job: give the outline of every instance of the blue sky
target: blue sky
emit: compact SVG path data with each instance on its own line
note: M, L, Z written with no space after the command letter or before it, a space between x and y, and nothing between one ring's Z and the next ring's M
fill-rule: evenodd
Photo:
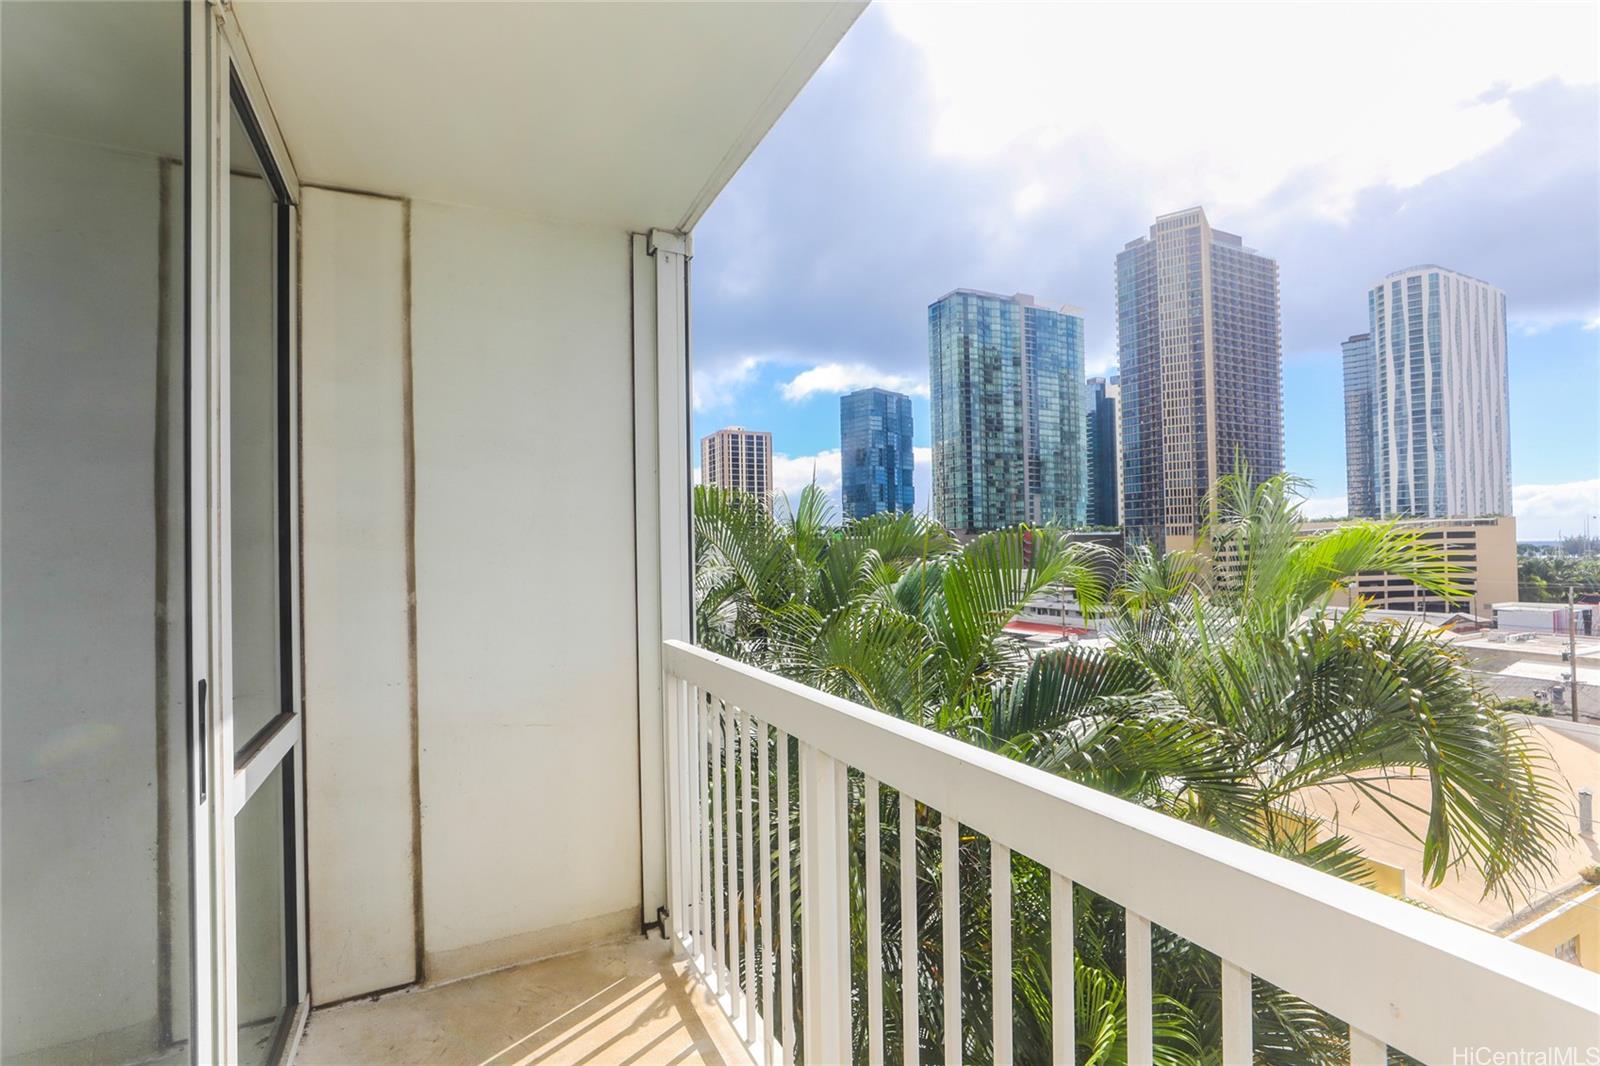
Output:
M1287 468L1310 480L1311 511L1343 513L1344 468L1339 340L1366 329L1365 288L1390 270L1431 261L1492 281L1509 295L1513 488L1521 537L1542 540L1600 513L1600 97L1594 5L1385 5L1387 36L1371 34L1369 5L892 5L870 7L695 229L693 351L696 434L734 423L773 431L779 488L838 484L838 395L874 383L916 395L917 444L928 445L926 304L956 286L1024 293L1085 308L1089 373L1115 368L1113 256L1160 213L1202 203L1213 222L1281 263ZM926 452L918 469L918 507L927 501ZM1283 47L1315 33L1317 49Z

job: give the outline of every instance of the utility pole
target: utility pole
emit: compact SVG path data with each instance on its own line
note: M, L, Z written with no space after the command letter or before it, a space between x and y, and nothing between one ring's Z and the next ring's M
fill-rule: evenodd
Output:
M1576 623L1574 601L1574 586L1569 584L1567 605L1569 609L1567 624L1569 636L1569 648L1568 655L1570 667L1571 716L1574 723L1579 722L1578 667L1578 660L1576 652Z

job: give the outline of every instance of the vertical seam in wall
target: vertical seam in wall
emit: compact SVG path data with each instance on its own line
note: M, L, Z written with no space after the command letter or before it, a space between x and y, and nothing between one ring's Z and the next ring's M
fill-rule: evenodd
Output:
M311 859L309 786L310 740L307 691L306 590L306 494L304 488L304 352L303 307L304 279L303 231L304 193L293 214L294 302L294 455L296 509L296 556L298 616L293 620L297 627L299 644L297 697L302 729L297 755L301 787L299 796L303 867L299 872L299 887L305 918L303 932L305 986L299 990L301 998L310 1003L312 979L312 953L311 930L313 905L309 878Z
M156 886L158 1043L164 1048L172 1043L173 1018L171 864L170 858L168 726L168 602L167 598L169 534L167 519L169 439L168 426L167 380L171 372L168 350L172 329L167 298L171 288L171 263L169 202L172 164L164 158L159 162L157 268L158 309L156 346L154 462L153 479L155 606L154 629L156 825L155 854Z
M638 440L638 343L635 275L637 271L637 235L628 233L627 259L629 304L630 393L631 426L630 433L633 483L632 506L634 559L633 576L635 635L635 698L637 770L639 789L640 922L642 931L646 919L644 914L645 886L644 766L643 761L643 693L640 631L640 571L639 564L640 538Z
M402 350L403 368L402 401L404 471L404 518L407 619L411 810L412 892L415 982L425 982L425 929L423 904L421 800L420 789L420 737L416 555L416 496L412 319L412 200L402 199Z

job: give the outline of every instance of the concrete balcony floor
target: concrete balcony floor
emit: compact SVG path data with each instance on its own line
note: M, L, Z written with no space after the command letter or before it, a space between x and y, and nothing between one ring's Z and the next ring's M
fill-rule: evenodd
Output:
M656 1064L748 1064L750 1057L707 993L687 975L687 964L673 961L668 943L655 937L602 947L433 987L403 991L374 1000L352 1002L312 1012L296 1056L298 1066L465 1064L469 1066L528 1066L559 1063Z

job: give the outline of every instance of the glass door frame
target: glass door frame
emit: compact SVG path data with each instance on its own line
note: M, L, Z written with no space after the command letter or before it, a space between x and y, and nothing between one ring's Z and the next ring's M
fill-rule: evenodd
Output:
M231 9L211 0L188 1L189 245L189 435L192 707L191 793L194 802L193 1062L238 1062L239 1013L235 817L279 765L290 770L285 807L285 963L290 1017L272 1054L277 1062L292 1056L309 1007L306 902L299 516L298 179ZM239 750L233 719L230 427L230 126L236 105L274 178L281 203L277 225L277 331L279 371L278 443L280 584L287 613L281 632L283 711Z

